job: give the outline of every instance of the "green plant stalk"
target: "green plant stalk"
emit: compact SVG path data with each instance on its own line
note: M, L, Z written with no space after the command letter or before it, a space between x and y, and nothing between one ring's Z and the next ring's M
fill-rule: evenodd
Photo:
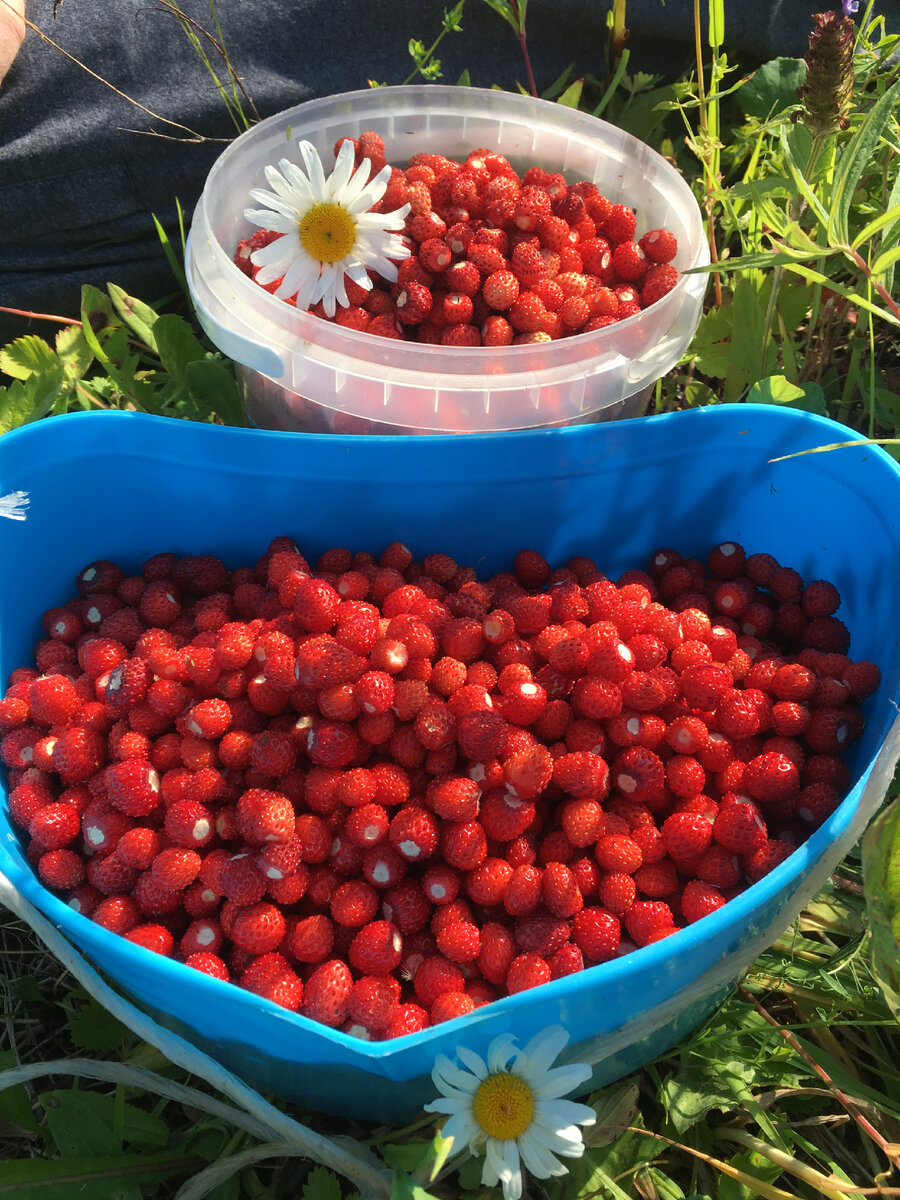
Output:
M760 349L760 377L764 377L765 369L766 350L778 301L783 275L783 265L777 264L773 271L771 289L764 321L763 339ZM815 169L826 142L824 135L816 134L813 139L809 157L804 175L811 188ZM805 206L801 196L792 199L788 207L788 225L797 223L802 215Z
M612 76L616 76L625 48L625 43L628 37L628 31L626 27L626 0L613 0L612 15L612 24L609 42L609 71Z
M444 38L450 31L450 26L445 22L442 26L441 30L430 47L428 48L422 61L417 64L414 69L403 82L403 86L409 86L419 73L424 73L425 69L433 59L440 45ZM462 0L463 6L466 0Z

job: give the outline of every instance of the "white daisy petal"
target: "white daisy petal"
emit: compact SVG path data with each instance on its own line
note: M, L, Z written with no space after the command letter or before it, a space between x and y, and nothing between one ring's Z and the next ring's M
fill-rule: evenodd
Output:
M596 1113L591 1107L567 1099L555 1099L548 1102L542 1097L537 1100L535 1111L535 1118L554 1128L567 1124L593 1125L596 1121Z
M508 1034L497 1037L488 1048L487 1061L488 1067L491 1074L498 1073L505 1071L510 1061L517 1053L516 1040L513 1035Z
M314 146L308 141L304 140L299 142L299 149L304 162L312 194L317 202L323 201L329 198L326 179L320 157Z
M523 1048L521 1052L523 1056L528 1061L530 1074L538 1081L547 1072L555 1059L568 1042L570 1035L561 1027L557 1026L542 1031L530 1040Z
M480 1132L475 1122L468 1113L456 1112L444 1125L441 1132L443 1137L452 1139L454 1144L454 1153L478 1142Z
M279 238L265 246L253 251L250 257L253 264L261 267L284 260L286 265L295 255L295 249L288 244L284 245L285 238Z
M251 199L265 206L260 215L265 218L268 214L267 209L295 219L298 211L296 205L282 199L275 194L261 189L251 189L249 194ZM247 215L247 209L244 214Z
M569 1157L580 1157L584 1149L582 1134L580 1129L574 1124L569 1126L549 1125L541 1121L535 1121L532 1127L553 1152Z
M480 1080L472 1074L461 1069L445 1058L439 1067L437 1061L432 1075L436 1086L444 1090L441 1086L441 1081L471 1098L479 1084Z
M522 1161L528 1170L539 1179L566 1173L565 1169L547 1148L542 1138L532 1127L518 1139L518 1145Z
M280 298L289 298L297 294L297 308L304 309L309 307L315 302L313 296L317 281L318 272L316 264L302 258L296 258L284 273L284 278L276 293Z
M344 193L354 173L354 154L353 143L346 139L340 145L334 168L328 182L328 191L331 199L338 199L346 206L346 198ZM368 180L369 167L364 164L369 161L365 160L356 173L363 172L363 184Z
M282 159L279 165L280 169L268 164L265 169L265 177L273 192L282 199L294 207L303 199L302 191L298 195L298 190L286 175L285 168L290 167L289 160Z
M315 202L315 198L308 178L296 164L287 159L281 159L280 164L281 170L290 183L295 195L298 205L302 204L304 207Z
M504 1200L518 1200L522 1192L522 1175L518 1149L515 1141L509 1140L501 1141L490 1139L486 1142L485 1171L490 1166L491 1173L502 1185Z
M591 1077L592 1071L589 1065L582 1063L577 1063L551 1069L546 1073L545 1078L539 1089L539 1095L545 1099L551 1099L566 1095Z
M487 1064L478 1054L461 1045L457 1047L457 1055L464 1064L480 1082L487 1077L488 1071Z
M364 266L360 263L350 263L346 269L346 274L355 284L368 290L371 290L373 283Z

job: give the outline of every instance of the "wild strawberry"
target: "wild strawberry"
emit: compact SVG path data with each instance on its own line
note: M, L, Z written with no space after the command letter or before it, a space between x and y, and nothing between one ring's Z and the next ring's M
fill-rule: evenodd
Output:
M620 941L620 921L613 913L598 907L589 907L575 914L572 920L572 939L587 959L593 962L604 962L616 956Z
M275 950L285 936L285 920L279 908L266 902L260 902L240 908L232 925L230 936L236 946L253 954L261 955Z
M587 751L576 751L557 757L553 765L553 782L569 795L579 799L604 800L609 788L609 770L605 761L597 754Z
M751 854L744 859L744 867L747 878L750 883L754 883L773 870L793 852L794 847L784 840L768 840Z
M84 882L85 870L83 861L79 854L72 850L61 848L43 852L37 862L37 870L39 877L45 886L62 891L66 891L76 888Z
M657 302L670 292L678 282L679 275L676 269L670 264L651 265L640 281L640 301L643 307L648 307Z
M160 776L148 761L135 758L116 763L106 768L103 778L110 803L128 816L139 817L147 815L159 805Z
M804 740L811 750L818 754L840 754L848 747L852 739L852 724L848 714L844 709L820 708L811 713L809 723L803 735Z
M413 977L413 987L416 997L429 1011L438 997L446 993L463 991L465 978L459 966L439 954L424 960L417 968Z
M40 724L49 725L65 724L78 708L81 701L73 683L67 676L50 674L34 680L30 685L28 697L28 709L33 720Z
M867 661L849 662L843 671L842 678L849 686L851 694L856 701L862 701L876 692L881 682L881 671L875 663Z
M644 279L648 271L647 257L642 246L631 240L619 241L612 252L611 263L613 269L621 280L628 282L637 283Z
M514 330L520 333L534 332L539 329L546 315L546 309L535 293L528 291L522 291L507 311L507 319Z
M388 976L364 976L353 984L348 1003L349 1016L373 1034L383 1034L390 1024L395 1015L399 1005L401 992L399 982Z
M584 901L580 890L572 872L564 863L550 861L544 868L542 880L542 896L547 909L555 916L563 918L571 917L583 908Z
M735 799L721 804L713 825L713 836L717 843L733 853L743 856L749 855L766 842L766 825L758 807L753 803Z
M677 253L677 240L674 234L664 228L649 230L641 238L639 243L647 258L656 263L670 263Z
M84 782L97 772L106 760L106 748L104 740L95 730L88 728L72 727L63 731L57 739L52 752L53 767L64 783L71 784ZM5 748L8 738L1 743ZM21 765L16 763L9 765Z
M796 765L782 753L767 752L757 756L745 765L742 775L741 786L752 798L762 803L769 803L789 798L798 791L800 782L799 772Z
M35 848L44 851L60 850L76 839L81 831L81 821L75 808L65 803L51 802L39 808L29 826L29 833Z
M603 222L599 232L612 244L617 244L632 239L634 235L636 226L636 218L633 210L622 204L614 204L611 208L609 214Z
M165 956L171 956L174 949L174 938L170 931L163 925L156 923L137 925L124 935L126 940Z
M282 955L270 951L263 953L250 964L240 977L240 983L243 988L257 995L292 1011L299 1011L303 996L303 984L301 979L292 969Z
M643 856L639 847L630 837L620 834L605 834L596 842L595 855L599 864L607 871L632 875L643 862Z
M637 889L633 876L622 872L610 872L600 881L599 890L599 895L602 905L616 916L621 917L631 906L635 902L637 895Z
M541 188L530 186L524 186L521 191L515 206L513 221L517 228L527 232L531 232L538 229L551 214L551 200L547 193Z
M526 952L515 957L510 964L506 979L506 988L510 995L535 987L548 982L552 979L552 972L548 963L538 954L531 952Z
M126 895L110 895L95 905L91 915L95 923L112 932L123 935L136 926L140 920L140 911L132 898ZM83 911L80 907L77 911Z

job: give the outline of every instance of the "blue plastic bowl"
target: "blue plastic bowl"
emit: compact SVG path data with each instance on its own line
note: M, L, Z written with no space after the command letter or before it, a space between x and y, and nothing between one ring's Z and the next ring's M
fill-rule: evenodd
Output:
M900 651L896 615L900 608L900 468L876 447L855 448L772 463L771 458L852 437L846 428L810 415L762 406L733 406L611 424L513 434L416 439L319 437L210 427L130 414L83 414L29 426L0 438L0 493L26 489L32 501L26 522L0 521L0 676L30 661L43 610L72 596L77 570L95 558L111 558L132 569L156 551L214 552L233 565L252 563L273 536L290 532L311 558L333 545L377 551L399 537L420 556L440 549L488 574L508 566L516 550L530 545L558 564L576 553L590 554L608 574L641 564L662 544L701 556L720 540L737 539L751 551L766 550L808 578L830 577L840 589L854 657L877 660L884 674L883 688L867 704L868 726L848 758L856 785L834 815L776 870L710 917L638 952L492 1004L465 1017L402 1039L371 1044L329 1029L120 939L72 911L38 883L7 820L4 792L0 793L0 870L103 971L153 1016L187 1036L255 1086L315 1109L376 1120L407 1121L434 1095L429 1075L435 1055L465 1043L481 1053L499 1033L514 1031L522 1040L557 1022L572 1033L567 1057L595 1065L592 1088L622 1076L668 1048L712 1011L753 958L785 929L854 842L883 796L885 762L875 763L900 699Z

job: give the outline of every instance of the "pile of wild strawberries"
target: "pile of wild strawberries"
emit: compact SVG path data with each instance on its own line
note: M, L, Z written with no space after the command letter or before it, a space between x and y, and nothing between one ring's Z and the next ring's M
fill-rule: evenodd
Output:
M666 228L651 229L636 241L636 212L625 204L612 204L591 181L568 183L563 175L532 166L520 177L504 156L478 148L462 164L437 154L414 153L405 169L393 167L388 190L372 211L389 212L410 204L404 236L411 255L399 263L396 284L370 271L374 286L369 292L345 276L349 303L329 319L319 303L309 311L345 327L385 337L464 347L538 343L600 329L636 314L670 292L678 281L676 236ZM384 141L369 130L353 140L357 165L369 158L373 176L386 165ZM239 242L233 261L252 279L258 272L249 255L281 235L264 229ZM274 293L281 279L264 286Z
M43 882L104 928L333 1027L375 1040L402 1035L649 944L712 912L778 864L836 808L851 782L840 754L864 728L860 705L880 684L877 665L852 661L836 588L728 541L713 548L705 564L666 547L613 583L585 556L554 569L533 549L486 582L441 552L418 561L397 541L379 556L331 548L311 567L290 538L278 537L254 566L229 570L218 557L157 554L130 577L110 561L93 561L77 578L78 597L45 613L34 667L15 670L0 704L0 757L10 770L9 817L28 837L27 853Z

